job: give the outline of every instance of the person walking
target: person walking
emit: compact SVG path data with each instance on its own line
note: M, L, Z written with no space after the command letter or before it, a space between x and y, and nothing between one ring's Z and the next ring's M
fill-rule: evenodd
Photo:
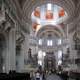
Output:
M40 75L39 71L37 71L35 76L36 78L36 80L40 80Z

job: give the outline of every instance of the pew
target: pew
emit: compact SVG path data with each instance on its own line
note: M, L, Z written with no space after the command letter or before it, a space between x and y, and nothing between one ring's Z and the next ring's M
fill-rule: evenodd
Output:
M28 73L20 73L14 72L16 73L12 72L8 74L6 73L0 73L0 80L30 80L30 74Z
M71 71L69 77L76 80L80 80L80 73L78 72Z

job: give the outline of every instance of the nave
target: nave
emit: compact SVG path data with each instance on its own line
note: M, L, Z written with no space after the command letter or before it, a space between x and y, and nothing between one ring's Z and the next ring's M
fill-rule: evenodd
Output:
M48 80L55 79L60 79L67 80L67 78L71 80L80 80L80 0L0 0L0 80L18 80L16 79L23 80L29 80L34 78L32 78L33 76L36 80L36 73L38 78L42 75L46 76L46 79Z

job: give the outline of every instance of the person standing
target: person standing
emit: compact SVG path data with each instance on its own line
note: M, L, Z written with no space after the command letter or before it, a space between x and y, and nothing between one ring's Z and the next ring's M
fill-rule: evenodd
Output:
M35 75L36 79L36 80L40 80L40 74L38 70L36 73L36 77Z

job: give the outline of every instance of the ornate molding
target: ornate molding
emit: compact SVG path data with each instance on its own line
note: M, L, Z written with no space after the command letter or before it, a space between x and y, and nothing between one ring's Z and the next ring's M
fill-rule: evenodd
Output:
M22 44L25 39L25 37L22 33L18 32L16 34L16 41L17 45L18 45Z

